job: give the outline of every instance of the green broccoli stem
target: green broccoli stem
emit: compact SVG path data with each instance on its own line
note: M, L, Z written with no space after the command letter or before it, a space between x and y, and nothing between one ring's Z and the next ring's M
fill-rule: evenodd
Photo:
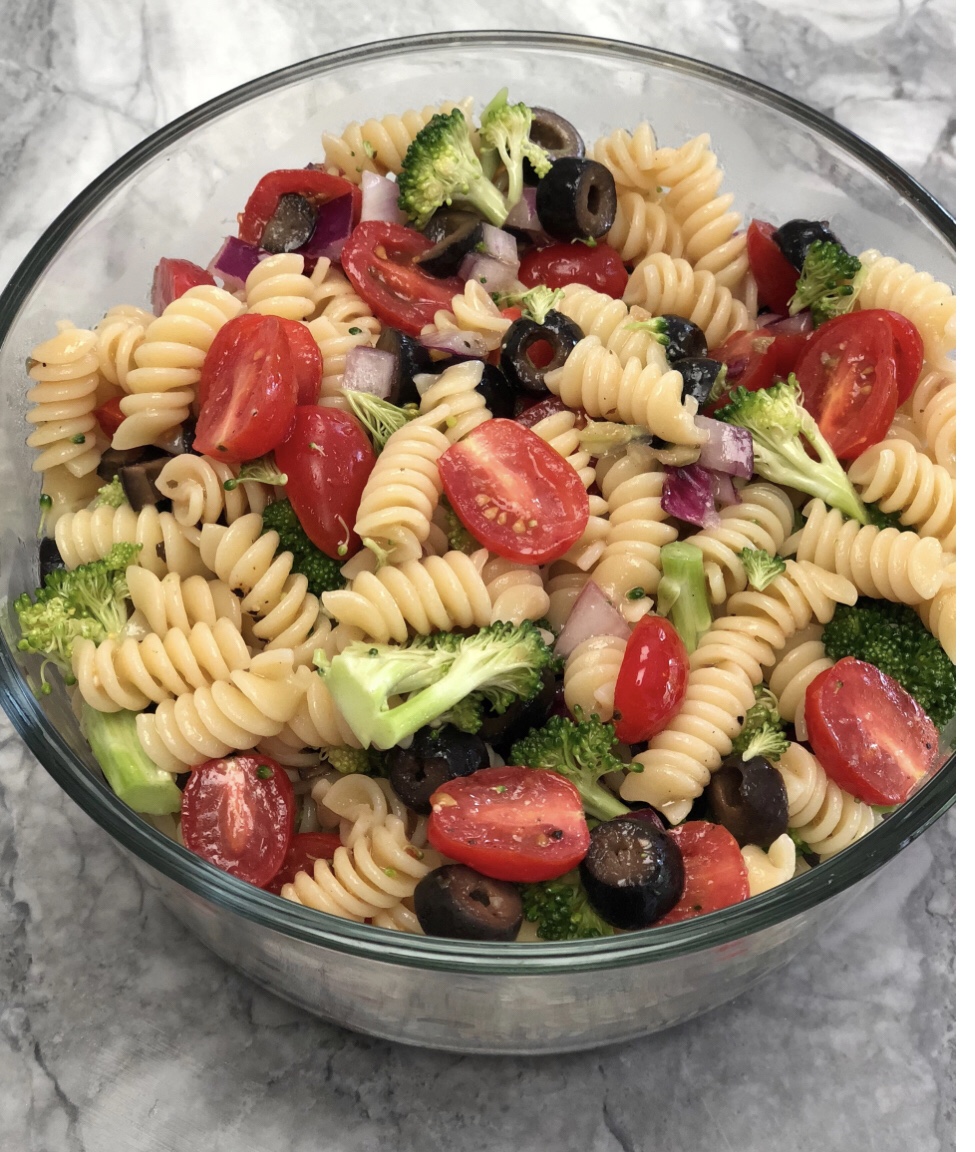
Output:
M85 703L82 707L82 726L93 753L114 793L126 804L137 812L152 815L174 814L180 811L182 795L171 774L155 765L144 751L138 737L135 713L127 711L109 713L97 711Z
M794 470L776 467L777 461L768 458L760 442L755 440L755 453L756 469L761 471L763 466L771 471L778 471L782 479L778 480L766 470L762 472L768 479L796 487L822 499L848 516L865 525L868 521L866 509L846 475L845 471L811 415L800 407L800 430L816 453L821 463L838 474L832 480L819 473L809 474L809 459L800 440L796 439L778 447L779 453L787 460Z
M689 653L695 651L701 637L710 627L712 620L704 573L703 551L695 545L686 542L676 541L664 546L660 552L662 577L658 590L658 610L670 619Z

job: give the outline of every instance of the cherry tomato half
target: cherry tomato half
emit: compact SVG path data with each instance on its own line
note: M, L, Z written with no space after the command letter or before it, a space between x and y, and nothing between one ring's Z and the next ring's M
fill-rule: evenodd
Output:
M377 459L371 444L357 419L339 410L312 405L297 407L289 434L275 449L275 462L279 470L288 476L285 492L305 532L316 546L334 559L346 559L361 548L361 541L352 531L363 490Z
M151 299L154 315L160 316L167 305L179 297L192 287L202 285L214 285L215 281L212 275L205 269L189 260L172 258L161 258L154 271L151 293Z
M296 376L297 398L298 405L312 405L317 403L320 395L323 372L323 361L320 349L308 327L299 321L288 319L281 319L292 354Z
M411 336L418 336L425 324L432 322L437 310L450 309L453 296L465 287L459 277L433 278L413 263L414 258L434 246L422 233L394 223L373 220L359 223L342 249L341 261L344 270L358 292L381 321Z
M799 274L783 253L772 237L777 228L769 222L755 219L751 222L747 230L746 241L749 265L756 282L759 304L780 315L788 315L790 301L795 292Z
M240 754L229 758L211 760L193 768L183 793L181 805L181 829L186 847L220 869L259 887L268 883L281 870L291 839L295 815L294 789L283 768L269 757L250 754Z
M582 534L588 520L588 496L574 468L543 439L513 420L493 419L482 424L439 457L438 468L448 500L467 529L481 543L505 559L540 564L562 555Z
M917 702L893 679L871 664L847 656L817 676L806 689L805 714L810 743L826 774L842 788L865 803L883 805L902 803L935 766L938 753L938 733L936 727Z
M266 890L279 895L285 883L293 883L298 871L304 871L311 875L316 859L332 859L336 849L342 844L339 835L332 833L302 833L293 835L282 866L277 874L264 886Z
M617 736L623 743L632 744L648 740L667 727L679 710L687 692L690 667L688 653L675 627L665 617L649 614L639 620L627 641L615 688L614 704Z
M285 438L293 419L297 400L297 383L291 347L281 320L272 316L245 314L227 322L217 333L202 364L199 392L201 404L193 448L220 461L239 462L258 458L274 448Z
M361 213L361 190L346 179L312 168L274 170L262 177L249 197L244 210L238 217L238 233L240 238L250 244L259 245L265 228L275 211L282 196L291 193L299 194L319 206L346 194L353 197L353 220L358 220Z
M804 405L817 422L824 437L840 460L853 461L866 449L884 438L892 422L899 401L893 330L881 309L839 315L826 322L810 336L794 368L804 396Z
M552 771L519 767L486 768L445 782L431 797L432 812L428 826L429 843L440 853L495 879L527 883L557 878L578 865L588 852L590 837L581 800L575 785Z
M919 331L912 321L898 312L887 310L875 310L885 314L888 322L891 326L894 345L898 393L898 405L903 404L912 394L922 369L924 356L923 341Z
M605 242L591 247L581 243L554 243L545 247L532 249L521 260L518 278L529 287L544 285L554 289L573 283L580 283L618 299L622 297L628 283L628 272L618 252Z
M712 912L745 900L750 895L746 865L734 836L722 826L705 821L689 821L669 831L681 851L685 873L685 886L680 900L667 914L655 922L655 926L679 922Z
M125 418L120 406L120 397L113 397L98 407L95 411L94 415L106 437L111 439L122 423Z
M768 387L776 381L785 380L793 370L809 338L807 334L801 333L776 334L763 327L750 331L734 332L710 355L727 366L727 389L742 387L751 392Z

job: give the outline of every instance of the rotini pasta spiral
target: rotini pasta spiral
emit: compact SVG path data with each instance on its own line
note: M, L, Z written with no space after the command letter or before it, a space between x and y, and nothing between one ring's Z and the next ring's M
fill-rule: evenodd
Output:
M146 331L155 318L153 314L134 306L121 305L110 309L95 327L97 338L96 351L100 373L109 383L126 391L128 372L137 367L134 354L145 338Z
M583 408L589 415L643 426L672 444L696 446L702 442L704 435L694 422L698 404L691 398L684 398L682 374L653 358L646 364L634 357L623 363L594 336L587 336L575 346L562 366L546 374L544 378L549 390L571 408Z
M793 878L796 871L796 845L787 833L783 833L770 846L767 851L756 845L746 845L741 850L747 871L750 896L755 896L767 891Z
M588 572L580 569L576 566L560 560L549 566L545 579L545 586L550 602L546 617L556 632L561 632L582 589L592 577Z
M579 326L585 336L597 337L605 347L625 363L634 356L644 364L652 360L662 367L666 364L666 357L659 342L651 331L630 327L637 318L631 314L626 304L619 300L580 284L570 284L564 288L565 295L557 304L557 310L571 319Z
M662 251L650 254L635 267L630 277L623 299L628 305L639 305L655 315L676 314L694 322L704 330L709 348L715 348L733 332L754 327L746 304L734 298L729 288L717 281L714 274L702 268L695 269L686 259L671 257Z
M778 703L778 710L782 718L794 724L798 738L804 741L807 737L804 715L806 689L818 675L832 666L833 662L826 654L821 638L822 628L808 628L809 636L801 642L790 646L774 667L769 677L768 684Z
M299 690L299 696L295 709L281 730L275 734L285 747L290 748L294 754L307 749L320 749L332 747L345 747L360 748L361 745L332 699L329 689L322 677L309 668L301 666L295 669L295 680ZM296 762L293 757L279 757L282 763L291 764ZM298 758L298 763L303 763L303 758Z
M919 536L937 538L945 551L955 552L956 520L956 501L955 482L948 472L903 440L882 441L866 450L850 465L848 472L850 480L859 490L864 501L877 504L884 513L898 513L901 524L914 528Z
M443 309L436 312L432 323L425 326L422 331L424 335L435 332L446 333L452 332L469 333L473 338L470 343L472 350L481 355L498 349L507 330L511 324L511 320L502 314L483 286L476 279L467 279L462 293L455 294L451 303L451 310Z
M51 506L45 518L45 532L49 537L54 535L58 521L64 516L86 509L96 496L103 482L95 470L81 477L75 477L64 465L56 465L44 471L42 481L42 494L51 499Z
M877 815L869 805L858 800L830 780L814 755L798 743L792 743L776 764L785 784L788 800L788 823L802 841L822 859L834 856L870 831L878 821Z
M169 304L160 316L149 325L143 341L133 353L137 366L128 372L124 387L130 394L121 398L120 407L125 417L111 441L114 449L127 449L149 444L187 420L205 355L218 330L229 320L239 315L244 306L237 298L219 287L203 285L193 287Z
M126 581L134 612L140 614L150 631L160 635L175 627L188 635L194 624L201 623L213 627L222 619L230 620L239 631L242 618L240 601L227 584L218 580L208 581L201 576L192 576L182 581L177 572L168 573L161 578L143 567L131 566L126 570Z
M685 252L683 232L679 223L662 205L636 191L625 191L618 194L617 213L612 227L606 237L606 241L617 250L624 261L633 264L642 260L648 255L655 252L663 252L674 258L683 256Z
M248 312L279 317L294 320L303 320L314 312L316 289L310 278L304 274L304 257L297 253L283 252L262 258L248 275L245 284L245 304Z
M916 609L928 629L938 640L953 663L956 662L956 566L953 560L946 566L943 585L933 598L916 605Z
M913 266L883 255L874 248L859 254L863 270L857 304L860 309L886 308L900 313L913 322L920 332L924 344L926 361L937 367L948 365L950 353L954 351L956 340L956 300L950 286L934 280L932 274L916 271Z
M526 620L537 620L545 616L549 607L549 599L540 570L534 566L515 562L495 556L488 558L481 571L492 606L491 621L503 621L518 625Z
M248 513L262 513L268 502L268 493L265 485L255 482L243 482L229 492L223 485L236 477L237 469L221 461L189 453L183 453L167 460L156 481L157 490L172 501L172 514L194 543L199 544L199 523L216 523L222 516L228 524Z
M644 120L632 133L619 129L595 141L592 148L592 157L607 168L613 176L618 192L633 189L645 195L657 195L659 186L658 169L656 140L651 126Z
M28 446L39 450L40 454L32 461L32 469L39 473L60 465L75 477L82 477L96 470L101 456L94 413L99 379L96 333L68 325L55 336L33 348L28 375L35 385L26 394L32 406L25 419L36 428L26 440Z
M944 580L944 550L937 539L893 528L881 529L873 525L862 526L856 521L845 519L838 509L828 509L823 500L815 499L805 506L806 525L782 546L786 554L794 553L798 560L812 562L829 571L837 573L851 580L861 594L894 602L916 605L935 596Z
M936 369L923 372L909 402L912 419L926 446L933 454L935 460L954 479L956 472L956 394L955 373L953 367L942 370Z
M917 451L933 459L933 454L928 450L922 434L909 413L902 411L896 411L884 439L888 441L893 440L906 442Z
M484 396L475 390L480 382L483 374L483 363L479 360L472 360L453 365L438 376L418 376L417 380L422 393L420 404L421 416L429 417L430 413L441 410L437 425L441 427L449 443L456 443L492 416L486 405Z
M595 636L577 645L567 660L564 673L564 689L566 706L572 712L579 706L585 717L595 714L605 723L613 719L615 688L627 641L615 636Z
M315 317L323 316L335 324L344 327L355 327L377 337L381 330L381 322L374 316L370 307L359 295L340 267L333 264L326 258L320 258L310 277L314 290Z
M420 818L411 813L386 779L378 779L362 774L351 774L332 779L326 777L316 782L312 789L312 796L318 808L320 822L325 826L337 826L342 844L348 848L383 824L389 816L397 817L408 829L411 819L420 827ZM421 843L415 832L409 838L415 843ZM423 821L421 835L425 834L426 822Z
M154 506L147 506L137 513L128 504L115 508L104 506L63 515L55 525L54 538L61 556L69 569L105 557L115 544L124 542L142 545L136 563L160 577L171 571L182 577L207 574L207 569L200 557L199 549L188 539L171 513L158 511Z
M348 354L354 347L374 347L378 339L377 335L357 321L339 323L323 315L309 321L308 327L320 350L323 361L323 372L320 396L330 406L348 408L341 393Z

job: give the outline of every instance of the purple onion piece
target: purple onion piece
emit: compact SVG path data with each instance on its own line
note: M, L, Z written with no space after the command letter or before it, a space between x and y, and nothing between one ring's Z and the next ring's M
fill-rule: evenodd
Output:
M790 317L771 319L761 318L764 322L762 326L775 336L791 334L805 334L813 331L813 321L811 312L807 310Z
M517 202L511 210L505 222L505 226L531 233L545 234L537 213L536 204L537 188L524 188L522 199Z
M518 264L512 265L479 253L468 253L462 261L459 274L462 280L473 279L479 281L488 293L510 291L520 287L518 279Z
M296 251L306 258L306 264L323 257L333 261L338 259L345 243L354 228L354 214L353 197L350 193L331 200L320 207L318 219L315 229L307 243Z
M392 393L397 367L397 357L392 353L368 346L356 346L347 353L344 373L342 382L344 388L354 391L370 393L382 399L389 399Z
M362 173L361 189L362 199L361 221L376 220L405 224L405 214L398 208L398 184L375 173L366 171Z
M484 245L483 254L504 264L518 268L519 262L516 238L511 234L501 229L485 223L482 227L482 241Z
M444 331L434 331L416 338L418 343L424 347L441 351L466 359L484 359L490 351L480 333L454 329Z
M579 644L595 636L614 636L626 640L631 635L631 628L595 582L590 580L579 593L553 650L557 656L568 657Z
M716 505L720 508L727 506L741 503L741 497L732 480L731 476L725 472L713 471L711 473Z
M714 489L711 472L698 464L692 464L682 468L665 467L667 477L664 483L660 505L666 513L678 519L706 528L717 526L720 522L715 505Z
M708 435L702 446L698 464L704 468L750 479L754 470L753 438L747 429L702 416L694 416L695 425Z
M234 292L243 289L248 275L259 262L271 254L255 245L246 242L236 237L228 236L219 250L207 266L207 270L214 276L221 278L225 291Z

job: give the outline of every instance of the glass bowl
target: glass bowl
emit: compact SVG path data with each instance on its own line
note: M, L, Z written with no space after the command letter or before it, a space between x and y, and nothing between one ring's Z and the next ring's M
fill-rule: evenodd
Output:
M0 460L0 544L4 638L0 644L0 696L16 728L59 785L111 835L171 911L219 955L274 992L316 1014L353 1029L404 1042L459 1051L523 1054L585 1048L621 1041L677 1024L728 1000L795 955L865 889L868 878L945 812L954 799L954 756L916 795L855 846L780 888L699 920L589 942L490 945L408 936L321 915L239 882L163 836L113 796L94 764L63 691L37 701L28 690L10 642L9 603L37 583L36 523L39 482L26 447L25 358L63 316L88 325L116 303L145 303L155 261L174 254L207 264L260 175L277 166L295 167L321 156L320 134L348 123L471 94L482 105L504 82L519 100L554 107L577 125L588 141L613 128L650 120L661 143L674 144L708 131L744 216L828 218L861 248L878 247L951 284L954 280L954 220L927 192L883 155L824 116L747 78L664 52L587 37L511 32L444 34L363 46L307 61L240 87L183 116L125 155L73 202L34 246L0 299L0 372L3 412Z

